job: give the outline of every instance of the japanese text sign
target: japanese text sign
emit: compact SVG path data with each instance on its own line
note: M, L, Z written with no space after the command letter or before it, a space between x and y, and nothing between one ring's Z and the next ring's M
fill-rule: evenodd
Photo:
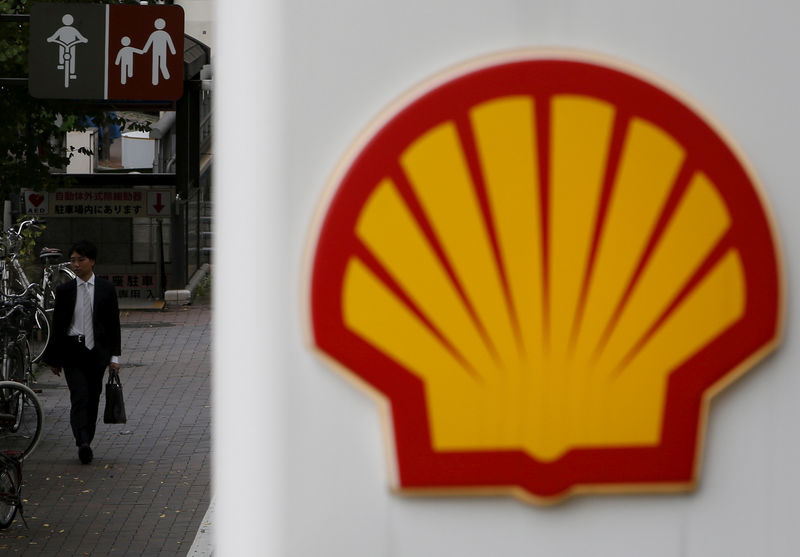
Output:
M128 189L60 189L53 192L38 192L27 190L23 192L26 214L53 217L114 217L121 218L144 217L161 217L170 215L170 200L172 196L171 190L167 189L134 190Z

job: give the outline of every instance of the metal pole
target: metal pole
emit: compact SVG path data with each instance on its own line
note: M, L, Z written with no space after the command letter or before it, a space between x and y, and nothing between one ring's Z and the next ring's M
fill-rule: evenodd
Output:
M164 283L163 285L164 276L162 273L164 264L163 251L163 239L162 218L155 218L156 226L156 243L157 247L156 260L156 285L157 299L162 300L164 299Z
M11 202L10 200L5 200L3 208L3 230L8 230L12 225Z
M186 208L186 201L176 196L173 206L170 229L171 237L171 268L173 281L172 288L177 289L183 289L187 282L186 263L185 222Z
M189 198L190 168L190 135L191 103L189 89L184 89L184 95L177 101L176 112L176 143L175 147L176 167L176 198L171 223L171 273L174 281L172 287L178 289L182 289L186 283L187 270L188 264L186 250L186 203Z

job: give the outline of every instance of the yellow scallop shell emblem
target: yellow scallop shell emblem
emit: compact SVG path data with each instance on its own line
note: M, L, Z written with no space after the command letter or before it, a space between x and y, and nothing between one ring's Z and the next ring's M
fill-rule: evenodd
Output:
M583 56L526 52L484 61L440 79L406 101L370 132L336 177L316 237L309 292L313 340L316 346L388 401L399 489L507 489L526 498L553 499L581 489L633 489L661 484L682 488L693 483L707 403L713 393L742 372L778 341L782 302L778 250L761 193L741 159L712 126L675 95L620 68Z

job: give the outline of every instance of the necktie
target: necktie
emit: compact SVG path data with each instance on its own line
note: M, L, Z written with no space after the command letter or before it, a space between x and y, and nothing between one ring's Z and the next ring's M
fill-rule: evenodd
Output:
M88 283L84 283L83 294L83 317L84 319L83 328L85 339L85 345L89 350L93 349L94 345L93 316L92 312L91 285Z

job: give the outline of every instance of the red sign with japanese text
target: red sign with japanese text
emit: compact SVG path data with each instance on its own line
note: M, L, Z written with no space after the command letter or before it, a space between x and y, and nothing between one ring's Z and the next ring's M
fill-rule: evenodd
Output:
M68 188L49 192L23 191L23 197L27 214L52 217L115 217L120 218L168 216L170 212L170 200L172 196L172 189L92 189Z

